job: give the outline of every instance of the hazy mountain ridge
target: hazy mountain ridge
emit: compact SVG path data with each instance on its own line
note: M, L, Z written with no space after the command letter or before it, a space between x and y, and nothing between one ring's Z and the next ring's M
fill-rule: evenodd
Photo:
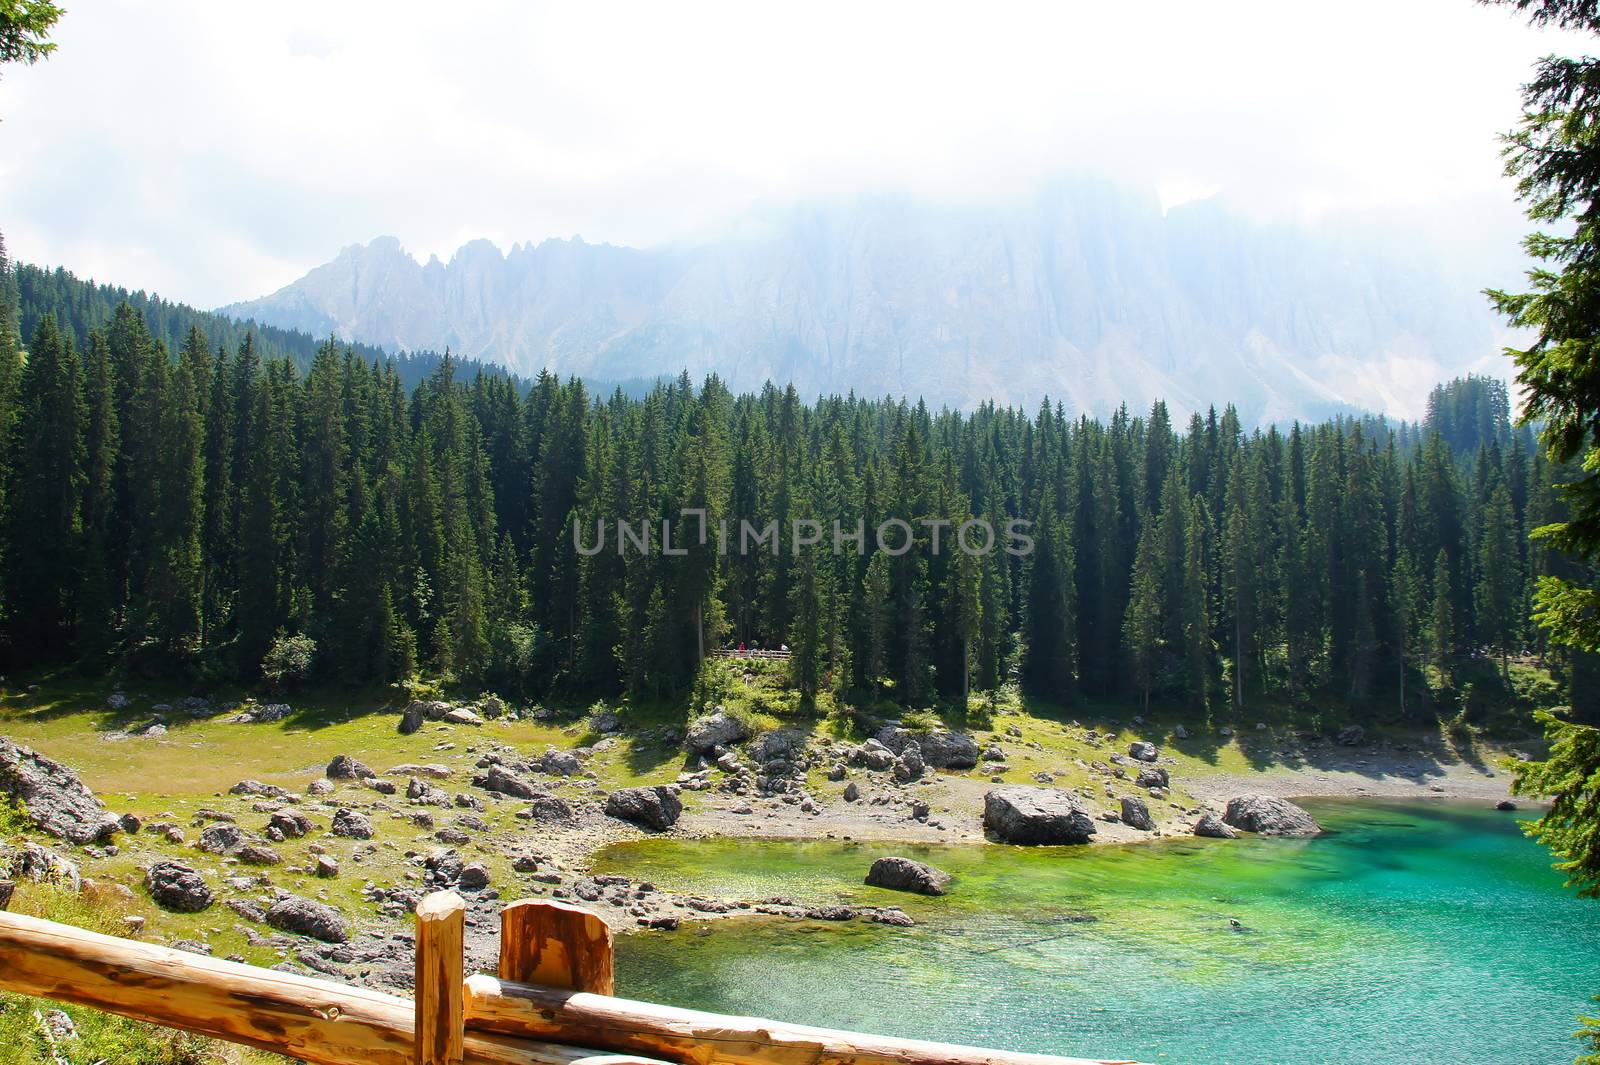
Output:
M514 246L506 255L482 239L463 246L448 263L419 263L388 237L353 246L276 294L221 309L229 315L401 349L450 349L531 375L541 369L609 379L717 371L735 390L791 381L805 395L829 392L905 395L965 408L988 399L1032 405L1047 395L1075 409L1103 413L1123 402L1140 409L1159 396L1181 413L1215 402L1234 402L1250 422L1317 417L1346 407L1413 415L1431 383L1495 361L1504 334L1472 279L1452 277L1448 263L1404 262L1362 243L1248 225L1203 202L1162 213L1157 202L1097 188L1073 188L1009 209L947 209L881 199L844 207L796 209L755 232L694 245L642 250L564 240Z

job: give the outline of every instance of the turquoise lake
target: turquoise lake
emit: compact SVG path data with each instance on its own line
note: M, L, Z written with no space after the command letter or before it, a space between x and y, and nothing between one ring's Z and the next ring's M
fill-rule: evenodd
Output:
M1360 1062L1364 1065L1554 1065L1572 1061L1581 1048L1571 1037L1578 1013L1600 1011L1600 905L1565 890L1544 849L1520 834L1517 814L1443 803L1307 802L1329 832L1313 840L1174 840L1142 845L1088 848L922 847L878 843L654 840L610 848L599 865L671 890L899 905L919 921L916 928L771 920L721 922L712 930L622 937L618 947L618 993L689 1007L899 1035L1081 1056L1211 1065ZM860 881L873 858L892 852L930 861L955 875L950 896L931 900L867 887Z

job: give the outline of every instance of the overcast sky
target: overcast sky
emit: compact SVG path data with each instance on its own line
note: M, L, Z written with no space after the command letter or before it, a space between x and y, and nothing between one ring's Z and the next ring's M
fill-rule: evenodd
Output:
M391 233L422 258L484 235L501 244L560 235L637 245L712 234L752 212L796 202L889 192L959 202L1026 196L1055 177L1090 174L1157 191L1168 204L1209 194L1261 219L1328 224L1352 217L1408 220L1465 256L1508 262L1521 217L1500 170L1496 135L1516 121L1519 87L1539 54L1582 50L1587 42L1527 29L1513 13L1460 0L1248 0L1038 5L901 3L720 4L288 2L248 5L202 0L66 0L57 55L34 68L7 68L0 83L0 226L14 255L205 306L258 296L287 283L348 244Z

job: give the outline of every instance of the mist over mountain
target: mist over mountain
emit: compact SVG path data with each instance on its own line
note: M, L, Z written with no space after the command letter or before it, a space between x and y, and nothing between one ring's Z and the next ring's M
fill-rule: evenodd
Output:
M1479 291L1488 280L1439 253L1374 236L1337 235L1244 222L1207 201L1162 210L1158 200L1100 186L1069 186L1014 207L951 208L887 199L793 210L706 242L640 249L554 239L501 251L485 239L467 243L448 261L417 262L392 236L345 248L336 258L268 297L221 308L230 316L404 350L444 349L534 375L539 369L609 380L716 371L736 391L792 382L804 396L832 392L920 397L935 406L970 407L987 400L1032 406L1047 396L1072 410L1103 414L1125 402L1137 410L1162 397L1179 417L1213 403L1234 402L1247 423L1316 418L1348 408L1415 417L1431 384L1474 368L1503 374L1498 352L1507 337Z

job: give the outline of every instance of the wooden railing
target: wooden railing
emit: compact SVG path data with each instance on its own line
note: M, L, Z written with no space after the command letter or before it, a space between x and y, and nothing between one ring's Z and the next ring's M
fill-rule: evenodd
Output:
M717 648L710 652L711 657L726 659L790 660L792 652L786 650L761 650L751 649L741 650L734 648Z
M93 1008L327 1065L765 1065L1129 1065L883 1037L686 1010L613 997L612 935L602 918L578 907L533 899L511 904L503 913L498 976L464 976L463 944L465 903L451 891L427 896L417 909L416 996L411 1000L359 987L216 959L0 911L0 989Z

